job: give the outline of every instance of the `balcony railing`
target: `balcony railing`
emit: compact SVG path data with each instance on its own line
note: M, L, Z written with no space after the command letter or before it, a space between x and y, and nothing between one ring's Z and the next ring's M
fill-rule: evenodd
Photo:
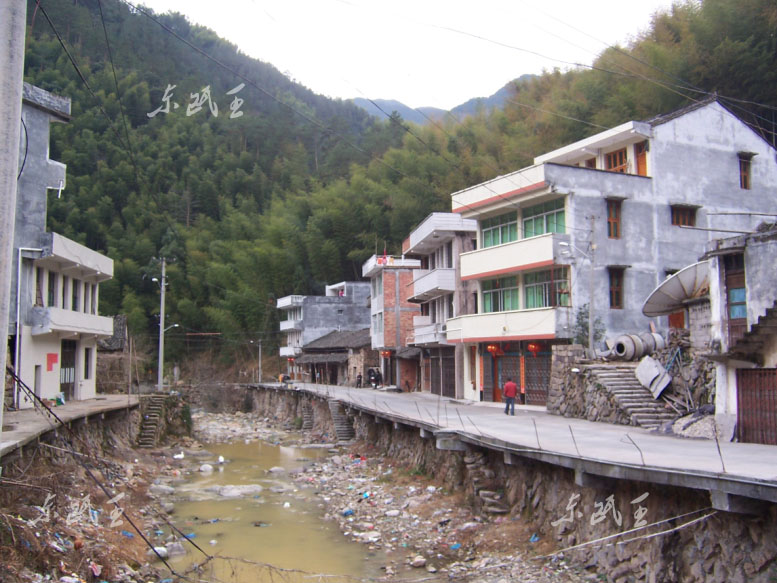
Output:
M304 295L290 295L278 299L276 305L278 309L288 309L294 307L302 306L304 299Z
M541 338L569 338L574 323L570 321L572 308L558 307L510 311L461 316L447 320L447 338L449 342L470 342L532 339Z
M415 327L414 328L412 339L410 343L415 345L448 344L446 332L446 324L438 323L434 323Z
M461 254L461 276L463 280L495 277L524 270L535 269L552 265L556 263L569 263L570 259L561 254L560 242L569 242L569 234L548 233L541 235Z
M286 320L280 322L280 331L285 332L283 331L298 330L302 330L303 326L301 325L303 324L302 320Z
M31 331L32 335L57 334L84 334L101 338L106 338L113 335L113 318L109 317L52 307L44 307L36 306L31 309L30 313Z
M302 350L300 347L290 346L281 346L280 349L280 356L287 358L291 357L294 358L302 354Z
M414 272L413 290L411 294L410 300L423 302L451 293L455 292L455 269L451 268L441 268L430 270L418 270Z

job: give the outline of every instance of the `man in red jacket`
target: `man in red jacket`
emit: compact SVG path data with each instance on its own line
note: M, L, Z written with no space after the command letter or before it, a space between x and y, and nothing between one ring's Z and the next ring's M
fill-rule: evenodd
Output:
M508 410L510 410L510 415L514 415L514 410L515 400L517 393L517 387L516 383L512 381L512 378L508 377L507 381L504 385L503 392L505 399L505 414L508 415Z

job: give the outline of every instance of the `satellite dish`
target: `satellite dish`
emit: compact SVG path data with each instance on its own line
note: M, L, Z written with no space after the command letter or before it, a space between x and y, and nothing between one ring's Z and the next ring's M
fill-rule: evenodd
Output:
M688 266L670 276L655 289L648 297L643 304L642 313L648 317L662 316L674 313L684 308L684 301L706 295L709 291L709 261L702 261Z

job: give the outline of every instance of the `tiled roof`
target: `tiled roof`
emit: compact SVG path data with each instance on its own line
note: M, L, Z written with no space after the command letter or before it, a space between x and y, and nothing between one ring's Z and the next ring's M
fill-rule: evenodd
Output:
M313 350L360 348L371 344L370 332L369 328L353 331L333 331L305 345L302 351Z

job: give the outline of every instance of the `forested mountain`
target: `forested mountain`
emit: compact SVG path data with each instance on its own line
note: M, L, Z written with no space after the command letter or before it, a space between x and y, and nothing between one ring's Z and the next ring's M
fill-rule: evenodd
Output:
M53 127L52 157L68 164L68 185L61 199L49 199L49 228L109 254L115 261L115 279L102 287L101 313L126 313L134 335L154 335L157 326L158 288L149 278L158 275L157 257L169 257L168 319L188 331L221 333L223 347L238 347L261 335L270 345L278 320L270 299L293 293L318 293L326 283L359 278L361 263L377 249L396 253L411 228L432 211L449 210L451 192L529 164L534 156L630 119L646 119L717 91L726 105L755 126L772 142L777 94L777 6L773 0L691 0L655 17L649 29L626 48L607 48L590 70L556 71L514 83L503 109L416 126L395 117L385 122L374 120L352 103L324 98L287 79L270 65L249 58L208 30L188 23L184 17L132 10L117 0L45 0L29 2L25 79L73 100L73 121ZM82 80L62 48L57 33L80 68ZM169 84L170 112L148 116L164 105ZM218 116L202 94L207 85ZM186 116L193 105L202 109Z

